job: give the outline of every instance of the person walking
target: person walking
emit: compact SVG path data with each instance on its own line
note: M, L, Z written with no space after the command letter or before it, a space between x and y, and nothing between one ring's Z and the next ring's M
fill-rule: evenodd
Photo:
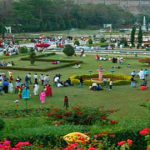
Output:
M112 90L113 82L110 78L109 85L109 90Z
M68 109L69 105L69 103L68 96L65 96L64 99L64 106L66 110Z

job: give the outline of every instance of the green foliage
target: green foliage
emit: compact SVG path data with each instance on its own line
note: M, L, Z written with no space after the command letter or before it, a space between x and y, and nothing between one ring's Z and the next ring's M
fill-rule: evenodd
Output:
M30 50L30 61L31 65L34 65L35 61L36 54L34 49L32 47Z
M128 47L128 43L126 38L125 37L120 39L120 43L118 43L124 45L124 47Z
M0 121L0 132L3 128L4 130L5 124L5 123L1 118Z
M136 27L134 25L131 32L131 42L133 48L135 45L135 39Z
M99 46L102 47L108 47L109 44L105 42L104 43L100 43Z
M102 43L106 42L106 39L104 37L100 39L101 44Z
M141 47L143 40L143 33L140 25L138 35L138 47Z
M75 40L74 45L75 45L79 46L80 44L79 40Z
M63 50L64 54L68 56L73 56L75 52L74 48L70 45L66 45L64 49Z
M27 54L28 52L28 48L25 46L19 48L19 53L23 54Z
M91 45L93 44L93 40L91 38L88 40L88 44Z

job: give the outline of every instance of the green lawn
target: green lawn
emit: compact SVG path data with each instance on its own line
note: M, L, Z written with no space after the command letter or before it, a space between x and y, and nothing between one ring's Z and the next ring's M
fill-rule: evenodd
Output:
M55 74L60 73L62 76L62 80L66 80L69 76L76 75L89 74L89 71L92 71L92 73L97 73L98 66L101 64L103 67L105 73L110 73L111 66L115 66L119 65L108 61L101 61L97 62L94 55L88 55L85 57L72 57L74 59L85 61L84 62L79 69L73 69L72 67L64 68L57 70L50 71L44 74L50 74L51 83L53 90L54 96L46 99L46 104L42 105L40 102L39 97L32 94L33 85L31 85L31 98L28 102L28 108L50 107L56 107L63 108L63 99L66 94L69 98L70 107L78 105L84 107L100 107L106 109L118 109L120 110L109 117L118 121L119 121L119 126L126 126L127 124L135 127L145 122L146 125L150 124L150 114L149 110L145 108L140 106L142 104L146 102L149 98L150 88L146 91L141 91L139 86L141 81L137 77L138 83L138 87L133 89L130 85L124 86L117 86L113 87L112 92L107 89L99 92L90 91L87 85L82 88L78 88L78 86L61 88L58 88L54 86L52 81ZM3 118L6 122L6 130L5 128L6 133L13 132L11 129L16 123L18 124L15 128L19 126L22 128L36 128L38 124L31 122L38 121L41 123L38 127L45 125L45 119L36 117L31 119L27 118ZM123 65L120 65L122 69L115 69L114 74L120 74L129 75L133 70L138 71L142 68L146 68L150 69L149 67L145 65L138 62L138 59L129 59L127 57ZM9 110L16 109L14 100L18 99L17 94L5 94L0 97L0 111L4 111ZM22 66L22 67L26 66L30 67L29 62L23 61L18 62L19 58L17 57L12 60L16 63L16 66ZM24 80L24 75L29 72L22 71L14 71L15 78L18 76L22 77L22 80ZM52 65L48 62L49 63L43 62L45 63L36 62L34 67L47 67L47 65ZM19 109L25 109L25 101L20 99L19 105ZM50 58L55 58L72 59L62 55L58 55L54 56L47 57ZM131 64L131 68L126 67L129 64ZM7 71L0 70L0 72L4 72L7 73ZM150 87L150 78L148 84ZM32 76L35 72L31 72ZM39 76L42 72L38 72ZM42 85L40 88L43 89Z

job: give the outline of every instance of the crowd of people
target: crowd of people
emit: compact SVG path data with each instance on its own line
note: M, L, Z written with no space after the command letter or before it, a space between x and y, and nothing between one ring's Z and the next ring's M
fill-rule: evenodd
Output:
M138 72L135 71L135 70L131 72L131 87L137 87L137 80L134 78L139 77L140 81L141 80L140 84L141 88L141 90L146 90L148 87L148 77L150 73L148 69L143 69L145 70L142 69Z
M0 94L2 95L5 93L9 93L13 94L14 92L17 96L18 94L18 99L22 99L27 100L31 98L31 95L38 96L42 104L44 104L46 100L46 97L50 97L53 96L53 92L52 87L50 84L50 78L48 74L42 74L38 75L37 73L31 74L32 73L28 73L23 77L25 78L20 78L19 76L15 79L14 80L13 73L14 72L8 72L8 75L4 74L5 73L0 74ZM73 84L71 82L70 78L64 81L61 80L61 76L60 74L56 74L51 82L52 83L53 81L54 86L59 87L64 87L73 86Z

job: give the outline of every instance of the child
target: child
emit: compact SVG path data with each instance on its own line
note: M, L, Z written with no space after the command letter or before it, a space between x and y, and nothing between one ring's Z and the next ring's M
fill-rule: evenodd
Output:
M65 96L64 99L64 106L66 109L67 110L69 106L69 101L67 96Z
M109 90L113 89L112 88L113 82L110 78L109 86Z
M40 95L40 100L43 105L45 103L46 95L45 91L43 90Z

